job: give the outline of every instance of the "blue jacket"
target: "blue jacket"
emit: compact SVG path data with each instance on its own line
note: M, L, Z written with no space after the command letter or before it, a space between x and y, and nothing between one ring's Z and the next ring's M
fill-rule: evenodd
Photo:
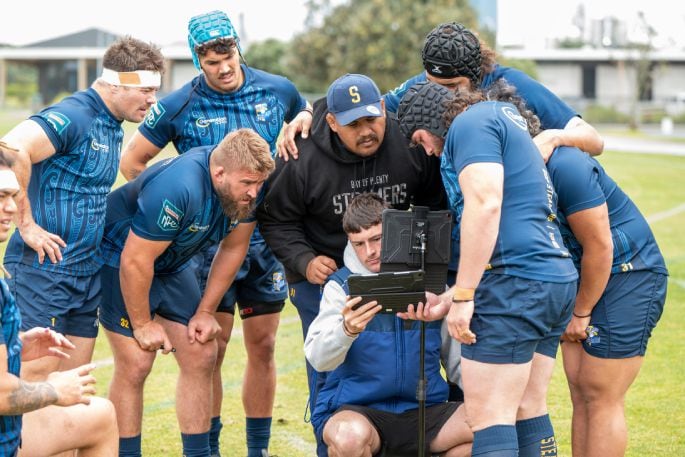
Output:
M378 314L369 323L364 331L352 342L341 364L327 374L324 383L314 399L311 420L317 433L322 433L324 425L330 416L341 406L347 404L361 405L388 412L398 413L417 408L416 391L419 375L420 337L420 322L406 321L389 314ZM427 406L447 401L448 387L440 372L441 321L426 323L425 358L425 369L427 382L426 399ZM330 277L328 287L334 282L342 288L342 300L348 294L347 279L352 272L345 266Z

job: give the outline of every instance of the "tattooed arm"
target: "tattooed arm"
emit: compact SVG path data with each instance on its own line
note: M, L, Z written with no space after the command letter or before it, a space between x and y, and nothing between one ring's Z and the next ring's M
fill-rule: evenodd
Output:
M51 373L45 382L27 382L8 372L7 365L7 349L6 345L0 345L0 415L18 415L39 409L49 405L68 406L80 403L86 404L90 403L90 395L95 393L94 383L96 379L89 373L96 367L92 364L87 364L69 371Z
M129 181L135 178L145 170L149 161L156 156L162 150L147 139L137 130L136 130L128 143L123 150L120 163L120 170L124 177Z

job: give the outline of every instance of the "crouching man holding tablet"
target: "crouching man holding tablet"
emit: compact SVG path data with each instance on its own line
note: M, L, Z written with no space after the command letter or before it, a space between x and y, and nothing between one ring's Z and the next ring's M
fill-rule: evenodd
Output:
M317 371L328 372L324 384L312 397L312 424L317 435L327 445L329 456L374 456L384 452L396 455L416 455L418 450L418 404L416 393L419 373L420 323L403 320L392 314L379 313L382 307L374 301L358 305L362 297L349 298L347 279L353 273L379 273L381 264L382 212L386 205L378 195L367 193L354 197L343 216L343 228L349 238L344 257L345 267L332 274L324 288L319 313L309 329L305 343L306 358ZM426 324L425 367L427 381L426 396L426 455L469 456L471 451L472 434L465 420L464 409L461 403L447 402L448 387L440 372L441 322Z

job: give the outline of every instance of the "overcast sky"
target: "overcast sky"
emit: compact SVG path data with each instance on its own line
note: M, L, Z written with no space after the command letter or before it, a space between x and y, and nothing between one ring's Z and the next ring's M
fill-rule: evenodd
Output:
M88 0L75 0L53 1L39 0L29 1L25 0L4 5L0 27L0 43L22 45L94 27L120 34L129 34L143 40L165 45L180 41L185 42L189 17L217 9L225 11L237 28L240 14L244 13L245 29L250 39L256 41L271 37L287 40L295 33L303 29L306 15L305 0L185 0L181 1L119 0L112 2Z
M64 0L60 2L42 0L5 2L0 29L0 43L22 45L94 27L120 34L130 34L141 39L163 45L186 41L187 21L191 16L216 9L224 9L237 27L242 12L246 32L250 41L258 41L271 37L286 40L303 29L306 16L305 0L195 0L185 1L119 0L112 3L89 0ZM507 41L535 42L556 34L569 31L578 0L500 0L499 27ZM649 23L666 37L670 37L681 46L685 45L685 0L585 0L587 17L613 15L625 20L636 17L637 10L643 10ZM345 0L333 0L334 5Z

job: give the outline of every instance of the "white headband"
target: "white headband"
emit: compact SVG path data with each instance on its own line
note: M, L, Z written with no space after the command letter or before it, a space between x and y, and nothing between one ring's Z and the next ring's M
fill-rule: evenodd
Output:
M19 184L15 174L11 169L0 169L0 191L11 190L16 191L20 190Z
M161 74L156 71L140 70L128 72L118 72L104 67L100 79L110 84L114 85L132 87L160 87L161 83Z

